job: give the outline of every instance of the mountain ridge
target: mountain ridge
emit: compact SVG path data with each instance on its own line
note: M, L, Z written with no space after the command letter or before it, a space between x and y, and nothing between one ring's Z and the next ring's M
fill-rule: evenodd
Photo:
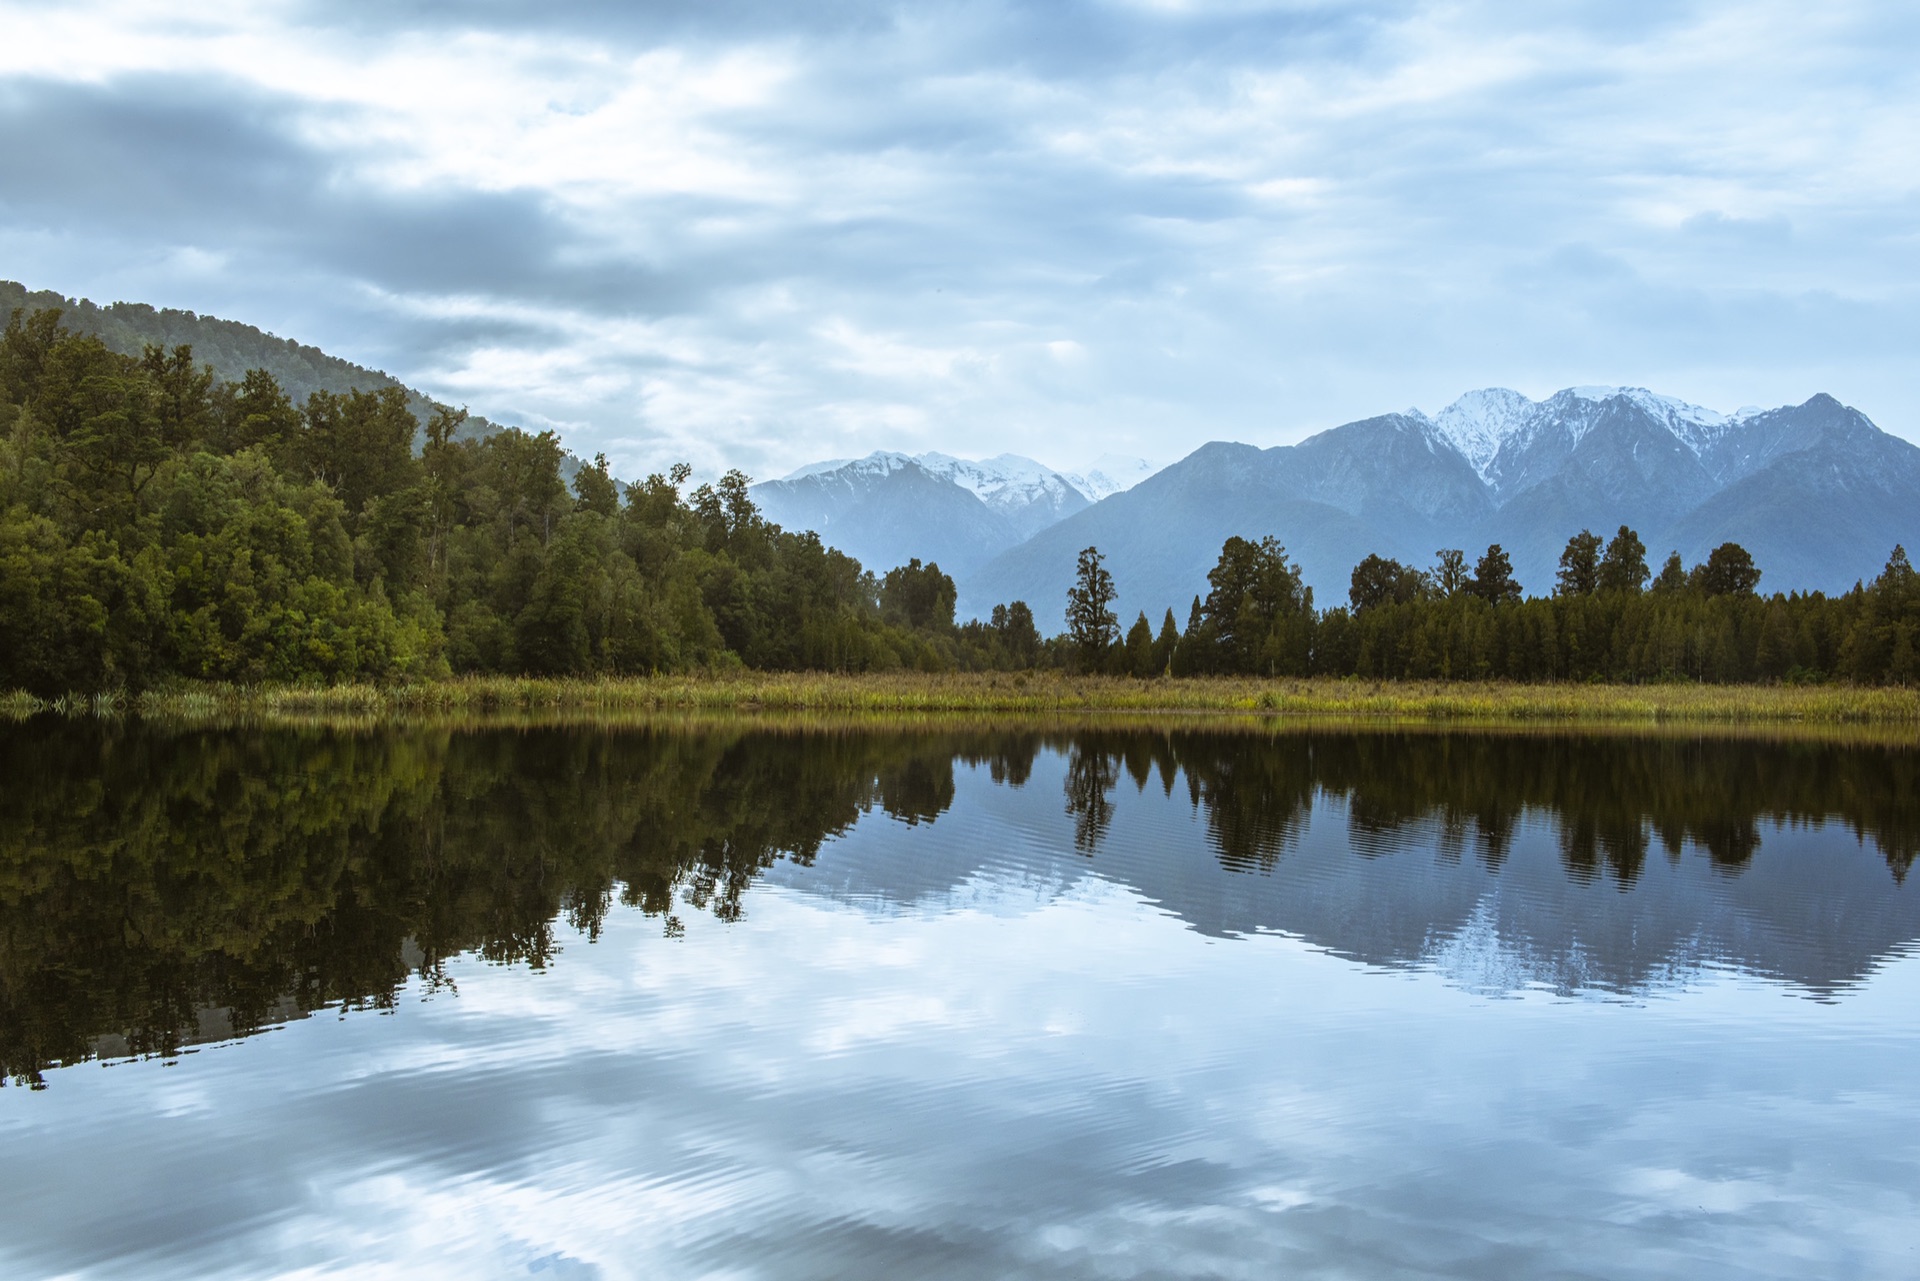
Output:
M1535 401L1504 388L1471 391L1434 416L1413 409L1332 427L1291 445L1266 448L1212 441L1131 490L1104 500L998 555L960 583L961 615L1022 598L1039 609L1065 597L1080 548L1099 546L1120 589L1116 606L1123 624L1136 613L1185 612L1228 534L1280 537L1323 607L1343 603L1351 567L1370 553L1428 566L1440 546L1458 546L1474 558L1490 542L1505 546L1521 584L1537 592L1550 590L1561 549L1583 527L1608 535L1622 523L1639 531L1656 563L1671 548L1693 562L1722 541L1743 543L1778 590L1842 590L1874 574L1895 542L1920 543L1920 448L1883 431L1862 413L1821 392L1800 405L1723 414L1640 388L1580 387Z
M916 559L939 564L948 574L964 575L991 558L1092 505L1096 498L1124 490L1124 484L1096 466L1088 476L1060 472L1025 456L1007 453L975 461L937 452L911 455L896 451L877 451L859 459L832 459L804 465L785 476L752 486L752 496L767 518L789 529L809 529L878 571Z
M1547 591L1565 539L1583 527L1605 534L1621 523L1638 529L1656 561L1670 548L1694 560L1722 541L1740 542L1754 554L1771 589L1841 590L1874 573L1893 543L1920 544L1920 450L1824 392L1796 405L1724 414L1640 387L1569 387L1538 401L1504 387L1469 391L1433 415L1414 408L1337 426L1277 448L1211 441L1168 468L1108 455L1079 472L1063 472L1014 453L979 460L878 451L865 459L818 462L752 489L770 519L790 528L812 528L877 572L917 557L940 563L959 582L961 617L1025 598L1045 620L1064 597L1079 549L1101 546L1118 583L1120 613L1186 610L1227 536L1275 534L1286 544L1323 606L1341 602L1352 565L1372 552L1426 566L1439 546L1459 546L1473 557L1489 542L1503 543L1524 586ZM315 391L402 389L422 422L434 402L390 376L242 323L139 303L97 304L0 280L0 313L58 307L66 325L125 353L184 343L225 382L265 367L299 403ZM483 437L501 428L472 415L459 434ZM562 468L570 476L581 464L570 452Z

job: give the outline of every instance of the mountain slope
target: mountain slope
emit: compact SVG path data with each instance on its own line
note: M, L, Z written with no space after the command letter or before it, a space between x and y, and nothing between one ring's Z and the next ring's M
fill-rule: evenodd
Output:
M1583 528L1610 534L1624 523L1648 535L1670 524L1678 513L1688 511L1714 492L1718 485L1699 456L1667 425L1631 396L1619 395L1600 402L1574 401L1567 415L1503 448L1495 463L1496 475L1507 482L1494 491L1505 500L1491 519L1474 532L1470 547L1499 542L1511 553L1517 579L1534 591L1550 590L1566 539Z
M1763 589L1840 591L1878 574L1895 542L1920 550L1920 448L1880 431L1862 414L1823 394L1803 404L1756 416L1749 425L1756 439L1750 448L1725 450L1728 473L1738 478L1663 530L1657 546L1677 548L1691 563L1722 542L1737 541L1750 550L1764 573Z
M1371 551L1424 561L1430 557L1435 531L1487 507L1469 464L1433 437L1427 424L1400 414L1343 427L1302 445L1261 450L1253 446L1215 442L1131 488L1061 522L990 562L960 584L960 613L986 612L995 603L1025 599L1044 623L1062 607L1080 549L1093 544L1106 553L1118 593L1116 609L1124 626L1141 610L1155 623L1170 606L1183 626L1192 597L1207 591L1206 576L1228 536L1279 536L1322 602L1340 603L1352 565ZM1419 485L1398 485L1399 468L1411 461L1425 473Z
M1067 478L1037 462L1019 455L1003 454L977 462L936 453L920 454L914 461L931 474L943 477L976 495L991 510L1005 518L1021 540L1090 505L1090 499Z
M221 381L237 381L253 368L266 368L298 405L317 389L343 394L349 390L376 391L403 385L383 371L369 369L292 340L280 338L250 325L175 309L156 308L142 303L116 302L103 307L85 299L69 299L51 291L30 291L16 281L0 281L0 321L17 309L31 313L50 308L62 310L62 325L73 331L97 336L110 349L137 357L147 343L164 347L191 344L198 362L211 365ZM410 406L423 423L431 411L431 402L421 393L408 388Z
M1351 567L1371 552L1427 567L1440 546L1462 547L1472 560L1492 541L1506 547L1521 583L1533 592L1551 591L1560 552L1571 535L1586 527L1609 537L1622 523L1638 529L1656 563L1670 546L1694 563L1723 541L1739 541L1753 552L1771 588L1838 591L1877 572L1895 541L1920 546L1920 448L1880 430L1859 413L1822 394L1800 406L1723 415L1639 388L1574 388L1539 402L1499 388L1468 394L1431 419L1415 410L1346 424L1284 448L1211 443L1130 491L1107 499L993 559L961 583L962 614L1025 598L1044 619L1063 602L1080 548L1099 546L1117 583L1122 624L1143 607L1154 619L1169 604L1182 616L1228 536L1275 535L1284 543L1323 607L1344 602Z
M976 462L933 452L919 455L878 452L859 460L832 460L808 465L782 479L754 485L752 495L769 519L788 528L812 530L877 571L901 564L914 557L937 560L945 571L957 575L968 573L993 556L1090 505L1088 497L1066 477L1033 460L1009 453Z
M936 563L957 579L994 554L1021 541L1019 530L1006 516L993 510L980 496L901 454L877 454L868 459L753 486L751 496L767 518L788 529L816 531L825 542L859 559L864 566L879 573L914 558Z

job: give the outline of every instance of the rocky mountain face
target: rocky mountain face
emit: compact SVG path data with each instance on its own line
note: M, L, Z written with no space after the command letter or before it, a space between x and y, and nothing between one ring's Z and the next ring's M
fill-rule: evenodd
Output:
M995 557L961 582L961 615L1025 598L1045 624L1069 587L1078 550L1098 545L1116 579L1123 625L1142 610L1154 621L1170 606L1182 620L1227 535L1277 535L1303 570L1321 606L1343 603L1352 566L1371 552L1427 567L1440 547L1462 547L1472 560L1491 542L1501 542L1529 591L1548 591L1566 538L1586 527L1609 536L1622 523L1639 530L1655 563L1675 549L1691 564L1723 541L1745 544L1765 573L1762 589L1839 591L1878 572L1894 543L1920 544L1920 451L1824 393L1799 406L1724 415L1641 389L1582 387L1537 402L1504 388L1472 392L1432 417L1415 410L1343 425L1286 448L1212 443L1123 493L1106 498Z
M1150 466L1139 460L1103 459L1084 474L1066 475L1020 455L1004 454L984 460L966 460L939 453L913 455L880 451L859 460L836 459L808 465L783 478L754 486L751 494L767 518L789 529L809 529L878 572L916 558L936 562L956 578L972 572L986 561L1133 483Z

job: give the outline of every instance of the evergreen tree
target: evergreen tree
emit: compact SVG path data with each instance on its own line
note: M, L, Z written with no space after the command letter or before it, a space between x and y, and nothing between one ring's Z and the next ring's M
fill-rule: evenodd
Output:
M1079 554L1075 586L1069 590L1065 615L1068 639L1082 671L1100 671L1108 651L1115 641L1118 621L1110 608L1117 594L1111 574L1104 567L1102 554L1091 545Z
M1513 577L1510 559L1499 544L1491 544L1476 565L1474 575L1466 590L1479 599L1495 605L1521 600L1521 588Z
M1031 610L1025 601L1016 600L1004 608L1004 619L997 627L1005 651L1012 666L1022 668L1037 666L1041 658L1042 642ZM995 611L998 615L1002 607L997 606Z
M1125 643L1126 673L1140 679L1161 674L1154 662L1154 638L1151 626L1142 610L1128 632Z
M1187 627L1180 636L1170 663L1170 673L1177 676L1189 676L1208 673L1214 670L1214 648L1204 615L1201 598L1196 595L1191 602Z
M1211 589L1202 608L1203 633L1216 649L1215 665L1222 670L1247 673L1297 672L1305 667L1312 601L1311 590L1305 587L1300 570L1290 563L1281 544L1270 534L1257 543L1235 536L1226 540L1216 566L1208 573Z
M618 486L611 476L606 456L601 452L595 456L592 464L581 467L575 474L573 485L580 509L591 511L610 518L617 514L619 505Z
M912 558L907 565L889 570L880 582L880 610L884 619L911 629L945 631L953 626L957 593L953 580L939 569L936 562L923 566L918 558Z
M1686 590L1690 584L1690 580L1679 553L1673 550L1663 565L1663 569L1652 585L1652 591L1665 595L1672 595Z
M1590 596L1600 587L1602 538L1588 530L1583 530L1570 538L1560 558L1555 591L1562 596Z
M1441 549L1436 552L1436 566L1431 576L1440 595L1446 598L1453 598L1468 588L1470 577L1465 564L1465 552L1460 549Z
M1645 546L1635 531L1623 524L1608 545L1600 565L1598 582L1600 590L1610 592L1638 592L1642 590L1649 576Z
M1155 674L1164 674L1170 670L1174 653L1179 643L1180 637L1170 606L1165 612L1162 624L1154 643L1152 666Z
M1356 613L1388 603L1409 603L1423 594L1429 587L1427 577L1418 570L1394 560L1371 554L1357 564L1351 574L1349 596L1352 609Z
M1693 585L1708 596L1751 596L1762 575L1746 549L1737 543L1727 542L1714 549L1704 563L1695 567L1690 576Z

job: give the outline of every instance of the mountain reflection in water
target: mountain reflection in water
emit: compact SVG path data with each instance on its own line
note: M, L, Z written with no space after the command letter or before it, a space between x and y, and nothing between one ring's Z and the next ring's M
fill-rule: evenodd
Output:
M610 730L180 731L89 722L39 721L0 734L0 1072L19 1083L44 1084L48 1069L102 1055L171 1055L192 1042L241 1036L324 1006L387 1007L414 974L431 990L458 953L541 968L554 960L561 925L595 938L617 903L651 915L673 936L692 912L739 920L762 882L888 911L941 902L988 876L1009 873L1051 895L1094 880L1126 888L1209 937L1279 932L1374 967L1428 967L1471 989L1645 994L1716 966L1779 980L1822 998L1855 983L1920 934L1920 896L1903 883L1920 843L1920 752L1904 747L1747 739L1302 729L949 732L689 726ZM940 834L903 852L876 814Z

